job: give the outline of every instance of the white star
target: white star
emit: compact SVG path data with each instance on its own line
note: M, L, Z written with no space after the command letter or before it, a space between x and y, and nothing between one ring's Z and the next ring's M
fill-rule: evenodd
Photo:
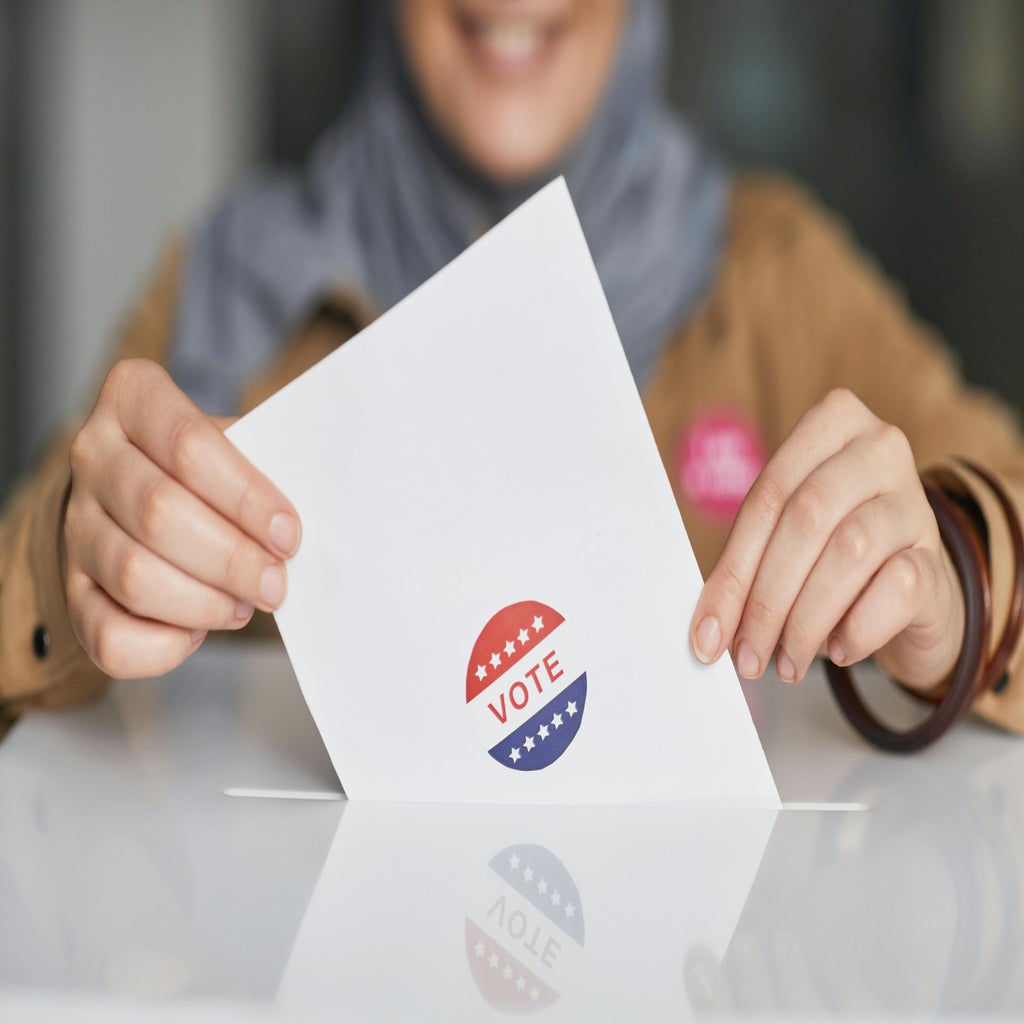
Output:
M551 903L556 906L561 904L561 895L556 889L550 896Z
M485 945L482 941L478 941L474 947L477 957L482 956L485 950Z
M546 894L548 886L546 880L542 879L537 883L538 894Z
M498 956L493 952L488 959L488 964L493 968L498 966L499 960Z
M544 627L542 618L538 616L534 618L532 625L534 630L538 633L542 631Z
M509 859L510 870L517 870L519 866L519 860L518 855L514 853Z
M487 673L486 665L482 664L478 666L478 667L475 673L478 679L481 680L486 677Z
M575 907L570 900L564 907L564 911L567 918L572 918L575 914Z
M509 756L511 760L515 763L519 760L521 756L519 748L511 748Z
M525 645L529 640L529 632L525 629L520 629L518 636L518 640L521 645Z
M492 667L496 668L500 665L501 659L500 654L494 652L490 659L490 663Z
M561 714L557 713L553 715L552 724L556 730L563 724Z
M528 866L523 872L524 882L532 882L534 875L532 868Z
M530 993L530 998L535 1001L539 999L540 992L535 986Z
M511 980L513 972L510 965L506 964L502 971L502 973L506 980Z
M549 734L549 730L547 725L541 724L538 730L538 733L541 739L543 740L547 738Z
M573 717L577 712L576 702L568 702L566 712L570 716L568 717Z
M532 751L535 745L535 742L532 736L527 736L524 741L524 745L527 751Z
M515 652L515 644L513 640L510 640L505 643L504 650L506 655L509 656L513 655Z
M525 988L526 982L523 976L519 976L516 980L516 987L518 991L523 991Z

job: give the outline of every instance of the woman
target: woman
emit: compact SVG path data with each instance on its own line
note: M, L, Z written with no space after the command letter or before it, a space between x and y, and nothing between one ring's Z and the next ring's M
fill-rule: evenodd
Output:
M399 0L372 7L367 75L353 110L323 142L303 174L254 183L231 197L182 248L173 251L127 328L94 410L72 440L68 477L65 441L8 509L0 551L3 587L1 692L9 710L68 702L99 689L106 677L166 673L196 650L210 629L237 629L286 598L286 561L300 544L300 522L288 499L249 465L221 434L222 418L251 406L409 292L556 172L565 173L707 582L690 629L695 654L708 663L729 650L744 677L758 678L772 662L783 680L798 681L821 650L842 665L873 655L896 680L923 691L947 679L962 649L965 595L918 477L918 467L960 452L994 472L1018 503L1024 494L1024 449L1006 412L961 387L942 352L832 224L797 191L782 182L734 179L666 112L659 95L663 10L646 0ZM989 547L997 636L1008 613L1007 523L985 479L957 464L944 477L960 503L971 509ZM1017 643L1005 692L978 699L977 711L1024 732L1024 694Z

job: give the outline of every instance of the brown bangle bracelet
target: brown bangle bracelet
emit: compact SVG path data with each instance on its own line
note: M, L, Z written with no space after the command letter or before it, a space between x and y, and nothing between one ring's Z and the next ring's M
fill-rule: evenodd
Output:
M978 465L960 457L960 464L983 480L1000 505L1009 532L1014 566L1014 578L1012 583L1010 607L1002 634L988 662L985 672L976 689L976 696L993 689L997 692L1005 682L1008 663L1024 628L1024 535L1016 509L999 481ZM933 469L926 480L950 495L962 489L962 483L955 475ZM920 701L936 705L942 698L941 693L923 693L912 689L897 681L898 685L909 695Z
M936 518L942 540L949 553L963 588L965 611L964 640L948 688L924 721L908 730L897 731L879 721L864 703L854 686L850 670L825 659L826 674L837 703L854 728L871 743L885 750L902 753L909 753L926 747L943 735L967 713L982 682L987 683L991 675L986 669L986 645L991 627L991 598L987 569L980 543L964 512L944 493L931 483L925 482L925 493Z
M982 480L996 497L1004 516L1010 535L1014 561L1014 576L1009 614L999 643L989 662L984 678L979 683L978 693L1000 687L1011 656L1019 640L1024 624L1024 534L1016 509L1002 485L988 471L966 459L959 459L962 465Z

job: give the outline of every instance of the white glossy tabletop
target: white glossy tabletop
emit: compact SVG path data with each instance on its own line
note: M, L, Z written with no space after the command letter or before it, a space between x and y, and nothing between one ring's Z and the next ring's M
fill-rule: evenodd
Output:
M907 758L874 752L850 731L831 702L820 672L799 688L768 680L746 689L786 809L780 812L687 808L544 809L354 803L225 795L259 788L326 793L338 787L282 651L268 644L209 645L178 672L160 681L116 684L109 696L91 707L23 720L0 745L0 1021L495 1020L512 1013L550 1020L681 1020L726 1016L1022 1019L1024 1003L1024 742L970 721L926 753Z

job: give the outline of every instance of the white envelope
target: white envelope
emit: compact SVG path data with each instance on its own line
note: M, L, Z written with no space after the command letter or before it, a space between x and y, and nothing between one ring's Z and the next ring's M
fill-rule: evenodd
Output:
M560 179L544 189L388 313L233 426L229 436L292 499L303 521L303 544L289 566L289 596L276 618L306 700L346 793L352 799L604 804L676 800L778 806L778 796L730 662L701 667L690 653L686 636L702 581L567 189Z

